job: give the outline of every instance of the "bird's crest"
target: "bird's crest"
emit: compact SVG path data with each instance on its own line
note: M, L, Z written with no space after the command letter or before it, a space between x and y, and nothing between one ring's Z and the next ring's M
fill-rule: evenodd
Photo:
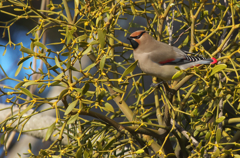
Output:
M142 34L146 32L147 31L141 30L139 31L134 32L129 36L132 37L139 37L137 36L141 37Z

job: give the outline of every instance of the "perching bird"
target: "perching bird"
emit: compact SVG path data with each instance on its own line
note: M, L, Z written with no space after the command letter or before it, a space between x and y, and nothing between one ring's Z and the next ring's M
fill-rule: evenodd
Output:
M132 33L128 39L130 42L133 48L134 59L138 61L138 65L142 71L148 74L149 75L157 77L165 81L173 80L172 79L173 75L177 72L176 66L180 68L182 70L186 69L190 67L196 66L204 64L214 64L218 62L215 58L207 59L203 58L205 57L197 56L189 56L181 50L176 47L171 46L167 44L160 42L156 40L145 31L144 30L140 30Z

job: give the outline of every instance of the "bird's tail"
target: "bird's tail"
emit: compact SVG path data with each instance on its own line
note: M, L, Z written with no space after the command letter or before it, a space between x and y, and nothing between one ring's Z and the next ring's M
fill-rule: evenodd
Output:
M188 68L191 67L202 65L205 64L203 65L212 64L216 64L217 63L217 59L213 58L208 58L210 59L197 60L199 61L192 62L185 64L184 64L178 67L181 67L179 68L183 70Z

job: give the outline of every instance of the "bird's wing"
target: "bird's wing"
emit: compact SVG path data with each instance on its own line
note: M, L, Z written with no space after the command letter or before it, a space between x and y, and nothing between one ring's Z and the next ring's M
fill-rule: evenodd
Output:
M201 56L190 56L186 54L195 54L193 53L192 53L178 49L177 47L172 47L172 48L175 53L171 53L175 55L174 56L165 58L168 54L169 53L166 53L162 54L162 56L157 59L160 59L159 61L155 61L158 60L155 58L153 59L152 57L153 61L154 61L162 65L180 65L178 66L185 64L202 60L207 61L208 64L208 62L210 63L214 61L211 59L207 59Z
M173 59L168 60L159 62L159 64L164 65L181 65L189 63L194 62L201 60L209 60L205 58L200 56L192 56L184 55L184 57L180 57ZM211 61L213 60L211 59L210 59Z

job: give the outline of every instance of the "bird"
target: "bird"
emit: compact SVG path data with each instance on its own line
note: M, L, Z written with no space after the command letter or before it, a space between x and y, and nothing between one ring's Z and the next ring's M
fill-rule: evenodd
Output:
M198 66L204 64L216 64L218 60L213 57L207 59L201 56L192 56L186 55L191 53L181 50L178 48L156 40L144 30L139 30L134 32L127 38L130 42L132 46L134 59L138 61L138 65L142 71L149 75L154 76L163 80L164 81L171 81L175 73L179 71L176 67L180 67L180 70L184 70L191 67ZM183 78L184 74L179 77L179 78Z

